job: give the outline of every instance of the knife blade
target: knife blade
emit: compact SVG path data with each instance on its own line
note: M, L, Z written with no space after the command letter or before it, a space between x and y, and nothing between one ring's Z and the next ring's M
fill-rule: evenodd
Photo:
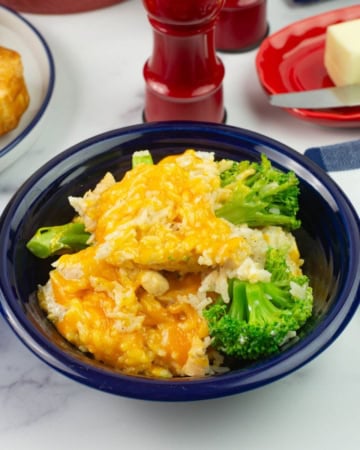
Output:
M314 90L290 92L271 95L269 99L271 105L288 108L297 108L314 109L333 108L355 106L360 106L360 84L351 85L318 89Z

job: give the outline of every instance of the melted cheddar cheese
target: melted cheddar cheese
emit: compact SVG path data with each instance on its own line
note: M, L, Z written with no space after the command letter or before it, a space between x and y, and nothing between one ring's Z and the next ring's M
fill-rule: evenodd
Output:
M214 213L217 202L227 193L220 186L218 166L210 155L188 150L182 154L167 157L154 165L139 165L126 173L123 179L118 182L109 174L93 189L80 198L71 197L69 201L91 234L91 246L79 252L61 256L55 263L48 283L39 290L40 303L61 334L82 351L91 353L96 359L129 374L162 377L185 376L202 376L212 372L208 349L210 340L207 324L201 312L219 293L226 299L228 278L232 276L254 280L266 280L270 274L262 268L269 241L280 240L288 245L290 258L295 268L301 264L293 236L277 227L268 227L262 231L234 226Z

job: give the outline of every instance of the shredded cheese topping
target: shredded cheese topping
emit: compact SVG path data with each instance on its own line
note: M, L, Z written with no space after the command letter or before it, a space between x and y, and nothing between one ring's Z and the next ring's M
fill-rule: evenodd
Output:
M201 312L218 293L227 301L227 280L235 276L241 279L268 281L269 273L262 267L269 242L289 247L289 259L295 270L299 269L301 262L294 237L278 227L268 227L261 230L253 230L244 225L236 227L214 214L215 205L226 193L220 186L218 165L211 154L188 150L180 155L168 156L155 165L140 164L126 173L123 179L117 182L110 173L93 189L80 198L70 197L69 201L92 236L90 247L76 253L61 256L55 264L47 284L39 289L40 303L61 334L82 351L89 352L97 359L128 374L162 377L185 376L203 376L213 372L215 363L221 365L221 358L209 351L210 339L207 324Z

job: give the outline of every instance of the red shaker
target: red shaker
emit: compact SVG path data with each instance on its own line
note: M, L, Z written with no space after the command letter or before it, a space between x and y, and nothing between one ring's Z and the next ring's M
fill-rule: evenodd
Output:
M266 0L225 0L224 5L219 15L219 19L216 28L216 49L220 51L235 52L248 51L258 46L268 33L267 12L267 4Z
M224 67L222 62L216 54L215 41L215 24L225 0L142 0L153 30L153 47L152 54L145 63L143 71L146 86L145 95L144 121L181 120L188 120L218 122L224 122L223 87Z

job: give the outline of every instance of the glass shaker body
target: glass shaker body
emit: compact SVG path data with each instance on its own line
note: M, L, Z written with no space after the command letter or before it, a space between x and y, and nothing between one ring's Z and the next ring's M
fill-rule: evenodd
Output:
M258 46L268 33L267 12L267 0L225 0L224 5L219 15L219 19L216 28L216 48L221 51L236 52L247 51Z
M217 0L143 0L150 24L153 30L153 52L144 65L143 73L146 85L144 116L144 121L175 120L195 120L217 122L222 122L224 118L223 93L222 83L224 75L224 66L216 53L215 42L215 23L224 1Z

